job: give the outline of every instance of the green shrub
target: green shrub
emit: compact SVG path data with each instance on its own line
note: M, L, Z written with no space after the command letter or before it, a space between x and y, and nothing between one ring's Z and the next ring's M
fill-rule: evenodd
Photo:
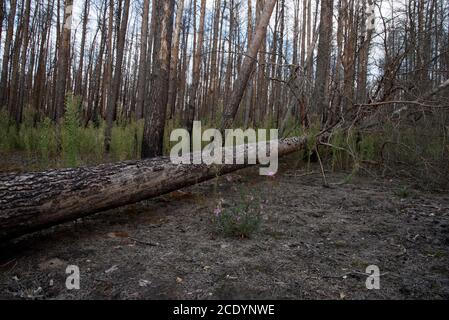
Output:
M377 157L379 149L379 147L376 138L372 135L367 135L362 137L360 142L359 143L358 149L360 154L360 158L363 160L369 160L374 161Z
M331 148L332 156L332 168L334 172L338 169L345 167L346 163L347 156L347 152L345 150L346 145L345 140L344 134L340 131L336 131L334 135L332 137L331 143L333 146L332 150Z
M39 156L40 163L45 167L47 167L51 158L54 158L57 151L56 142L56 133L53 125L51 119L45 118L42 122L37 125L36 133L39 138L37 142L37 149Z
M242 200L228 204L220 202L214 212L215 217L213 221L214 227L217 233L223 236L228 237L251 238L253 234L259 231L261 225L260 202L253 195L242 195Z
M402 199L406 199L406 198L410 197L410 191L408 186L402 186L400 187L394 191L394 194L398 197Z
M105 121L99 121L99 123L88 123L85 127L81 125L81 108L80 99L69 94L67 98L64 117L59 127L49 118L38 121L35 113L28 108L24 112L23 122L18 126L11 121L8 112L0 109L0 154L5 155L18 152L20 157L27 160L22 163L26 165L23 170L42 170L61 166L68 167L75 167L79 165L94 165L104 162L104 143ZM144 124L143 121L127 121L120 115L112 130L111 153L106 161L119 161L136 159L140 158ZM119 115L123 114L119 110Z
M85 128L80 128L79 133L79 154L84 164L94 164L99 163L103 160L104 144L104 130L100 130L99 128L96 128L94 123L90 122Z
M332 169L335 171L339 169L346 169L350 168L354 169L355 166L360 166L361 163L368 161L374 161L378 159L380 155L381 148L383 137L379 135L357 133L352 131L346 132L338 131L338 130L333 133L331 141Z
M10 120L9 115L7 111L2 109L0 112L0 152L7 152L12 151L17 148L17 131L15 126L10 126Z
M142 138L143 134L143 122L141 121L137 122L133 121L127 124L119 125L114 126L112 132L111 151L111 155L113 160L120 161L139 158L140 154Z
M62 150L62 156L65 166L72 167L76 167L78 163L79 147L79 130L80 124L78 107L79 105L79 101L71 95L67 95L67 99L65 113L61 132Z

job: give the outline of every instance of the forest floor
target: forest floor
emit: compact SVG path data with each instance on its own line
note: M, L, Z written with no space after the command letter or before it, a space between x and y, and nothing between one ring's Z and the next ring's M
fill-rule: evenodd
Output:
M281 171L275 179L259 176L255 168L245 169L234 175L220 178L156 199L100 214L0 245L0 299L433 299L449 299L449 193L430 193L411 188L407 197L401 199L397 190L409 182L389 179L357 178L346 184L338 184L348 176L343 173L329 174L328 179L335 184L330 188L324 188L320 174L307 174L302 166L292 166L293 158L283 160ZM259 195L263 203L263 221L261 230L250 239L225 238L215 233L211 221L218 199L238 199L242 184ZM65 286L67 265L79 266L81 274L81 290L69 292ZM367 290L365 272L368 265L377 265L382 273L380 290Z

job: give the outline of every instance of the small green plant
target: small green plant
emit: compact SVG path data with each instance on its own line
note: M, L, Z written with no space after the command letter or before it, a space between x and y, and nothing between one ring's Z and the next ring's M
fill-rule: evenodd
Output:
M236 237L244 239L251 238L254 234L260 230L261 223L262 221L260 211L261 211L260 202L253 195L242 195L240 201L227 204L222 201L217 206L214 211L215 216L213 221L216 232L226 237Z
M363 137L359 143L358 150L359 148L360 155L363 160L368 160L372 161L376 160L376 155L378 148L376 138L372 135L367 135Z
M344 148L346 147L345 141L345 137L341 131L337 130L332 137L331 143L333 147L332 148L331 150L332 154L332 168L334 172L341 168L345 166L346 159L347 155L347 153Z
M400 199L405 199L409 197L410 197L410 190L408 186L401 186L401 187L395 190L395 192L394 192L396 196L402 198Z
M353 168L351 172L344 180L344 184L346 184L351 183L356 176L357 176L360 171L361 167L360 163L356 162L354 162Z

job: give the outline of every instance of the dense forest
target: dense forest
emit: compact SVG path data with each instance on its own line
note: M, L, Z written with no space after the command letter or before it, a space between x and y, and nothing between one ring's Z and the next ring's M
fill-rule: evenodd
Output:
M449 1L443 0L0 0L0 298L43 299L150 299L275 298L296 299L399 298L448 299L449 149ZM178 163L167 157L176 145L171 136L179 129L191 137L200 130L216 132L210 141L186 141L187 156L190 161L205 142L216 142L222 156L222 133L229 129L246 134L271 131L260 138L257 145L276 163L274 171L259 159L253 163ZM69 288L63 277L73 271L82 272L82 288ZM253 147L243 137L235 148L249 158ZM231 161L239 158L232 148Z
M312 128L340 130L346 135L349 129L356 129L356 135L382 132L386 136L378 141L377 149L402 149L402 154L412 152L417 160L427 158L446 157L447 122L449 63L449 4L439 0L372 1L368 0L340 0L322 1L300 0L224 0L134 1L13 0L0 2L0 21L1 65L0 96L2 137L1 150L25 150L45 158L58 158L62 151L73 165L84 157L99 159L108 154L120 159L157 156L167 151L167 129L178 127L190 128L194 120L201 120L212 127L279 128L284 137ZM418 140L430 141L422 135L432 135L432 146L415 147ZM45 137L38 142L32 139L37 136Z

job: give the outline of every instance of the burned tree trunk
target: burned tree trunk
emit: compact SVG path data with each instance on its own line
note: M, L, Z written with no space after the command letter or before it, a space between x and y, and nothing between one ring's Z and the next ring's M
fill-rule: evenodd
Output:
M98 167L57 170L38 173L0 175L0 240L11 239L35 231L110 209L134 203L175 191L243 168L246 165L224 165L220 166L192 165L175 165L167 158L162 158L102 165ZM306 145L306 137L282 140L279 145L279 155L283 156L301 149Z
M175 25L173 36L173 41L171 51L170 74L169 90L168 99L168 106L170 114L170 119L173 119L175 117L176 109L176 100L178 84L178 69L179 55L180 43L181 29L183 20L184 6L184 0L180 0L177 5L178 5L176 16L176 20Z
M313 94L313 103L317 108L316 112L318 115L323 117L323 123L326 123L327 119L327 111L329 96L329 92L328 88L331 58L332 33L333 5L333 0L329 1L323 1L321 5L321 18L319 36L316 83Z
M60 121L64 114L65 103L67 82L70 68L69 64L71 44L72 13L73 7L73 0L66 0L64 8L64 22L59 52L58 63L58 69L56 79L55 98L54 102L55 118L56 121Z
M6 94L6 90L8 81L9 62L11 54L11 48L14 32L14 21L16 13L17 8L17 0L12 0L10 4L10 11L8 17L8 25L6 35L5 44L3 48L3 53L2 68L0 82L0 108L4 106L6 98L7 98Z
M165 125L167 109L170 71L171 49L173 26L173 19L174 1L158 0L156 3L156 21L153 48L153 68L150 91L145 114L145 122L143 139L142 144L142 158L149 158L158 156L163 153L163 146Z
M140 57L138 79L137 99L136 112L136 119L139 120L143 118L144 112L143 113L146 92L147 70L147 56L148 40L148 36L149 4L149 0L145 0L143 4L142 24L141 31Z
M106 112L105 148L105 152L109 153L110 151L112 136L112 129L115 118L117 107L117 103L119 99L121 83L122 83L122 70L124 59L124 53L126 41L126 34L128 26L129 15L130 7L130 0L125 0L123 4L124 6L122 16L119 12L120 21L120 25L119 34L117 38L117 47L115 72L112 80L111 87L111 96L108 102Z

